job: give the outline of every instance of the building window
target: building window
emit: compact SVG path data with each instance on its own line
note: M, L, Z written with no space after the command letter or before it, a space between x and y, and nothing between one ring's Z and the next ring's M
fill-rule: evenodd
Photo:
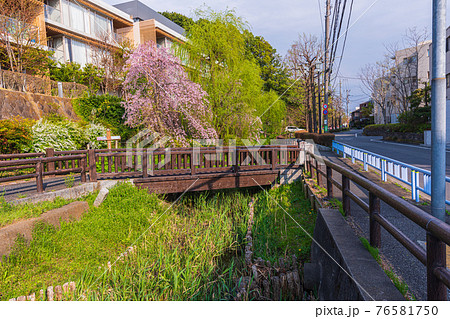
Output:
M450 88L450 73L446 75L446 87L449 88Z
M447 52L450 51L450 36L446 38L446 50Z

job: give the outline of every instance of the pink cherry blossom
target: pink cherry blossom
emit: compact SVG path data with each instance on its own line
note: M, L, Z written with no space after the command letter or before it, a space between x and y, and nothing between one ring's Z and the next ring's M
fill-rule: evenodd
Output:
M165 48L159 48L152 42L146 42L133 51L130 55L125 66L126 78L123 84L125 95L125 103L124 101L126 123L134 128L143 126L151 131L171 137L173 145L189 145L188 140L194 138L206 139L211 138L217 138L217 133L211 125L212 114L208 107L207 94L199 85L189 80L186 72L179 59L173 55Z

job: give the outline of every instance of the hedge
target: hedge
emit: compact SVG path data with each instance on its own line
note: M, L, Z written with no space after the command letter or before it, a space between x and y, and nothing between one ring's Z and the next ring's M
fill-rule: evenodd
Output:
M329 133L317 134L319 133L300 132L296 132L295 134L295 138L300 138L298 139L306 140L310 139L314 141L316 144L323 145L328 147L332 147L332 142L335 138L335 134Z
M363 131L363 135L370 136L380 135L380 132L384 132L388 133L392 132L407 133L422 133L426 130L431 130L431 123L419 124L414 125L408 124L397 123L395 124L377 124L366 126Z

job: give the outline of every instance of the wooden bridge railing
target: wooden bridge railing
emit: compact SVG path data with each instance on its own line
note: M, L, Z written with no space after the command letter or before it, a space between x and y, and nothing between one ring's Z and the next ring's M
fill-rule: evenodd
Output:
M111 178L146 178L150 176L179 175L191 175L213 173L235 173L239 171L258 170L274 170L294 165L298 162L303 146L270 146L228 147L204 147L160 149L93 149L89 150L57 151L47 148L45 153L6 154L0 155L0 183L35 178L38 192L44 192L44 177L77 173L81 174L81 181L86 182L86 173L88 172L90 181Z

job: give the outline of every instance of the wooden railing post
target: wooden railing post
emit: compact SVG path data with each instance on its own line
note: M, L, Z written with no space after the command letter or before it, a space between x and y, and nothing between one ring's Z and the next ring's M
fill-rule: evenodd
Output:
M315 165L316 173L317 181L317 185L319 186L321 185L320 178L319 168L319 164L316 158L315 160Z
M434 236L431 232L427 232L426 246L427 254L427 299L430 301L443 301L447 300L447 289L444 283L439 280L433 272L434 269L438 267L443 267L445 270L446 264L446 247L445 243L438 238Z
M380 201L378 197L376 196L371 192L369 192L369 207L370 227L369 225L370 231L370 245L373 247L380 248L381 246L381 228L379 223L375 220L375 216L380 214Z
M342 176L342 200L344 215L346 216L350 215L350 197L345 193L349 191L350 191L350 182L349 178L343 175Z
M86 156L85 156L81 158L81 182L84 183L86 182L86 170L87 166L86 161Z
M52 148L46 148L45 151L45 157L54 157L54 149ZM55 170L55 162L48 162L47 165L47 171L50 172ZM50 175L53 176L55 175Z
M333 192L332 175L332 171L331 167L326 166L327 185L327 194L328 198L332 198L333 196Z
M96 160L95 149L90 149L88 150L89 164L89 174L90 182L96 182L97 180L97 173L96 168L97 170L96 164Z
M237 148L236 147L235 152L234 157L235 155L234 164L234 172L237 173L239 169L239 149Z
M36 177L36 183L37 191L38 193L42 193L44 191L43 182L43 164L41 160L39 160L36 164L36 172L37 176Z
M272 171L275 171L276 165L276 156L277 158L276 149L274 148L272 148L271 158L272 166Z
M195 175L195 168L194 159L195 151L194 153L195 148L192 148L192 151L190 161L190 165L191 175Z
M146 150L144 149L143 151L142 160L143 178L147 178L148 176L148 154Z

